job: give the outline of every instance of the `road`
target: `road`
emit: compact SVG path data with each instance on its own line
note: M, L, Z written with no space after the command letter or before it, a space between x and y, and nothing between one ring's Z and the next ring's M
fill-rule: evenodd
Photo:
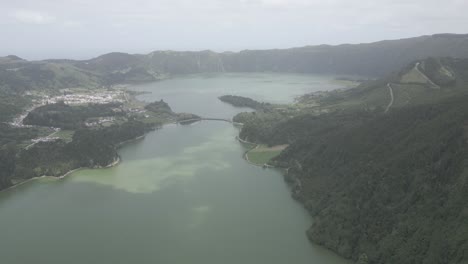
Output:
M390 101L385 111L385 113L387 113L393 105L394 101L394 95L393 90L390 83L388 83L387 86L389 88L390 96Z
M35 139L32 139L33 141L34 142L24 148L25 149L27 150L39 142L41 142L41 140L46 141L47 139L51 139L54 135L61 131L62 130L58 128L54 128L50 127L51 128L55 131L47 136Z
M419 73L434 87L438 89L440 89L440 86L436 84L422 72L419 69L420 62L417 62L414 69Z

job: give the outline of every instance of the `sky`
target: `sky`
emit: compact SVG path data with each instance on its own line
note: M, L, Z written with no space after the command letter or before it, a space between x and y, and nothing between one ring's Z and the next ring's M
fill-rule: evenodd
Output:
M437 33L468 33L468 0L203 0L4 0L0 0L0 56L13 54L28 59L64 58L77 59L87 59L109 52L148 53L155 50L195 50L236 51L247 49L259 49L284 48L323 44L362 43L388 39L397 39Z

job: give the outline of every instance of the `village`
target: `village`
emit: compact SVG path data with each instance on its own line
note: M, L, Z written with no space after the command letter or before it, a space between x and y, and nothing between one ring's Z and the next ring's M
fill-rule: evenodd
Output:
M140 115L146 118L148 117L142 103L128 93L123 86L118 88L110 90L108 89L86 90L74 89L64 89L59 92L61 94L48 94L41 92L30 92L25 95L33 97L31 106L25 110L22 114L13 119L9 124L14 127L33 127L32 125L28 125L23 122L29 113L42 106L47 105L61 103L72 106L75 106L91 104L102 104L117 103L122 105L114 110L116 112L121 112L125 115ZM42 142L49 142L61 139L60 134L67 134L66 131L62 131L62 129L54 127L50 127L51 131L48 135L36 138L31 140L31 144L26 146L26 148L30 148L37 143ZM104 117L97 117L91 118L84 123L85 126L90 128L94 127L107 126L111 125L117 121L116 117L112 116L108 116Z

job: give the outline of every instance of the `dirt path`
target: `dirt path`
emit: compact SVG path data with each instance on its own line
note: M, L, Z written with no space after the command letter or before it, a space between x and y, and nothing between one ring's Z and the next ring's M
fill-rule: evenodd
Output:
M60 128L56 128L48 127L49 128L56 130L52 133L44 137L36 139L32 139L35 140L37 140L24 148L24 149L28 150L30 148L39 142L40 142L40 139L52 138L54 135L61 131L61 129Z

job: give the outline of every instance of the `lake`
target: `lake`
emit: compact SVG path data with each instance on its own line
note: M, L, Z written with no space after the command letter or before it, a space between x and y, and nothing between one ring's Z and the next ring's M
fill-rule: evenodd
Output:
M239 130L227 122L203 121L190 125L167 125L162 129L149 133L144 139L127 144L119 151L123 163L110 169L81 170L62 180L39 179L0 193L0 254L3 264L43 263L52 264L77 264L88 263L105 264L131 263L258 264L349 263L332 253L309 243L304 232L312 224L312 219L302 206L293 200L280 172L249 165L241 158L245 148L234 139ZM333 80L333 76L275 74L209 74L176 77L172 79L154 83L131 86L135 90L152 92L140 96L141 100L151 101L163 99L177 112L190 112L206 117L230 118L238 112L247 110L232 107L216 99L219 95L229 94L247 96L258 100L277 103L291 102L295 96L308 92L341 88Z

